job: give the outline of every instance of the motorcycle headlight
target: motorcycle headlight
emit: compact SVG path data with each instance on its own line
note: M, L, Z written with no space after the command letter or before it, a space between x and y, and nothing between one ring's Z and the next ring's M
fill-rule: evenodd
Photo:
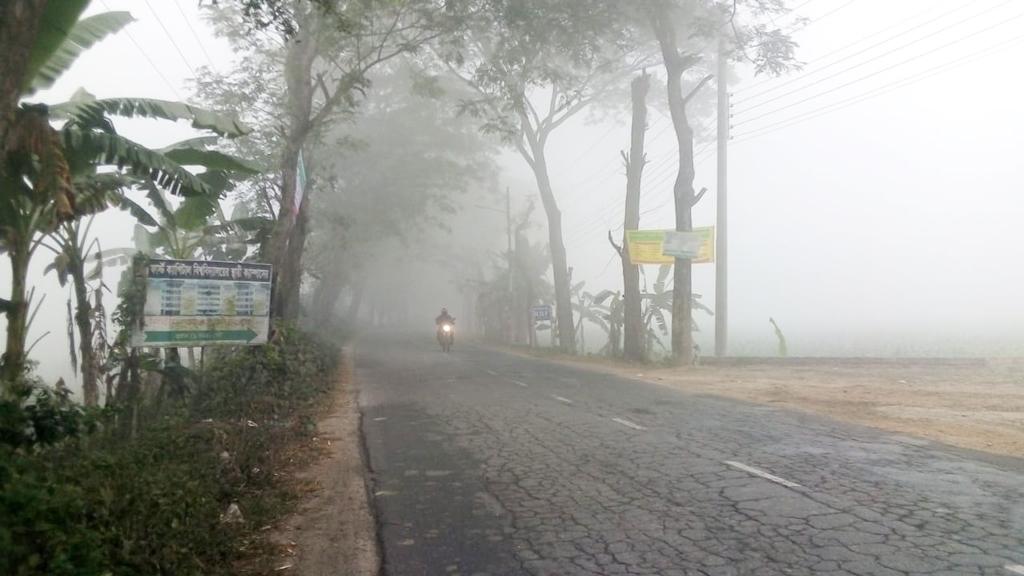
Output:
M450 332L451 330L451 326L449 325L443 325L443 328L442 328L444 332Z

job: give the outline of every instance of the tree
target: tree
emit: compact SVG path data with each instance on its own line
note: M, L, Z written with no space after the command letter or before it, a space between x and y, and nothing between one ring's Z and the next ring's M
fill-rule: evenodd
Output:
M72 358L72 368L77 370L80 361L82 380L83 402L86 406L95 406L98 402L98 371L99 365L93 344L95 319L93 306L90 300L90 288L87 282L85 267L90 256L97 255L102 259L97 240L89 235L93 220L90 216L89 220L76 219L62 223L52 235L57 245L42 244L55 252L55 261L48 268L56 271L61 286L65 286L70 277L73 290L74 304L68 300L69 326L68 334ZM79 349L77 357L75 350L75 328L77 328Z
M645 276L641 298L644 304L642 315L645 335L645 347L649 353L653 351L654 344L658 344L663 350L667 350L658 334L667 337L670 333L667 315L675 314L674 305L679 299L674 296L676 292L672 284L670 276L673 271L673 265L661 265L656 279L652 286L648 289ZM701 302L701 294L690 294L689 300L693 310L698 310L713 316L713 311ZM699 327L691 313L689 331L699 331Z
M440 260L460 249L449 230L462 199L475 190L494 189L494 141L479 133L470 118L454 118L454 101L444 96L463 89L458 85L445 85L444 79L424 77L409 59L399 58L381 67L369 76L374 88L350 123L329 128L323 137L344 153L310 155L317 162L322 201L312 224L308 270L319 277L314 292L314 319L328 320L345 286L361 283L371 259L385 258L385 247L397 246L396 251L414 254L416 259L436 258ZM356 299L350 314L357 314L361 300Z
M777 340L777 355L780 357L784 357L788 356L788 349L785 337L781 329L773 318L769 317L769 322L772 327Z
M241 21L235 19L236 29L254 21L257 26L272 26L280 32L280 42L284 44L284 55L279 63L284 93L281 133L277 155L281 178L280 199L275 225L268 243L266 257L275 267L276 284L272 305L274 318L297 319L302 266L314 187L303 190L296 189L300 155L309 143L317 142L334 120L354 110L369 87L366 75L376 67L401 55L411 53L424 43L450 31L453 19L447 3L437 0L398 0L387 2L341 2L334 0L295 0L262 2L241 0ZM248 42L243 33L235 38Z
M703 71L704 53L710 45L731 43L733 59L753 61L756 72L780 73L793 64L795 45L784 31L757 21L785 11L783 0L735 0L731 2L707 3L700 0L650 0L645 6L647 22L659 46L665 71L668 103L678 148L678 171L673 190L677 231L688 232L692 230L692 209L704 193L695 194L693 183L694 178L693 149L694 132L688 120L687 105L696 93L712 79L712 75ZM672 356L685 365L692 363L693 354L692 321L692 272L690 260L676 258L674 277L675 295L672 307ZM743 25L741 11L745 11L751 22ZM684 83L688 78L693 84L684 92ZM746 53L747 47L755 49L752 57Z
M623 155L627 171L627 180L624 217L624 225L622 246L618 249L622 265L624 294L623 303L623 350L625 358L632 361L641 361L645 358L644 342L645 344L639 282L639 266L631 262L628 249L626 236L629 230L638 230L640 221L640 194L643 171L646 164L646 155L644 151L644 139L647 126L647 109L646 100L650 85L650 79L646 71L631 82L631 99L633 108L630 152Z
M22 373L25 365L25 343L28 326L27 271L31 258L45 236L84 215L96 213L112 205L122 205L138 213L137 206L120 193L132 183L146 182L174 193L200 195L211 192L204 179L187 170L183 164L230 162L229 158L213 151L183 150L162 152L151 150L117 134L108 115L192 121L193 126L225 136L239 136L248 130L232 118L179 103L145 99L97 99L81 90L68 102L50 107L39 104L23 104L14 116L4 151L0 199L0 250L8 253L12 269L12 298L0 302L8 318L7 344L0 373L0 380L15 382ZM126 12L109 12L75 22L58 47L49 52L49 60L34 68L40 77L29 84L36 88L54 80L89 46L133 21ZM63 121L59 130L50 125L52 121Z
M18 104L23 95L31 89L45 87L52 82L52 74L40 73L45 65L54 61L54 54L59 50L68 48L65 42L71 28L88 5L90 0L7 0L0 3L0 157L6 156L9 132L15 124ZM6 168L0 164L0 174ZM74 53L65 52L65 57Z
M568 2L556 0L532 0L511 3L500 0L483 0L474 19L469 22L466 38L441 44L436 50L444 66L474 90L474 98L463 102L463 110L481 120L483 131L497 134L514 147L533 171L547 219L549 244L555 289L558 325L565 327L559 334L559 347L565 352L576 351L568 265L562 230L562 215L550 178L546 155L547 145L556 129L621 83L624 74L638 65L628 52L629 44L622 41L623 28L618 25L618 9L615 4L600 0Z
M583 321L588 321L597 326L604 332L608 340L598 353L612 357L619 357L621 349L623 320L623 302L621 294L606 290L593 294L582 290L582 281L576 285L580 288L574 291L577 295L576 309L581 318L577 327L581 343L583 342Z

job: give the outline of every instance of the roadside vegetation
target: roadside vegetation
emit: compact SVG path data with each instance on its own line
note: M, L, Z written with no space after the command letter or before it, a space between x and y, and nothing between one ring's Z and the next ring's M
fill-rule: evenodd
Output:
M34 93L49 86L88 48L132 22L128 13L112 12L80 17L88 2L51 2L40 17L53 28L40 29L20 93L21 106L4 115L3 193L0 197L0 250L9 259L13 276L11 296L0 301L8 322L0 385L0 574L235 574L242 560L261 554L260 529L284 514L293 495L285 476L297 453L316 434L315 409L332 389L344 330L323 322L316 339L282 321L268 345L248 348L152 349L131 346L131 333L140 317L145 285L135 272L148 256L188 258L259 258L251 246L261 229L259 218L228 220L220 203L235 186L263 172L257 163L217 150L223 139L240 138L252 131L234 115L176 102L133 98L98 99L82 89L65 103L33 102ZM28 262L45 250L53 260L46 270L72 289L67 305L69 357L81 377L81 403L62 381L48 385L34 376L28 330L43 301L29 285ZM160 149L147 148L116 133L116 117L138 117L189 122L201 135ZM93 217L110 208L126 210L139 222L134 245L104 250L92 234ZM111 268L123 269L117 285L106 284Z
M100 574L233 574L237 562L261 553L260 529L281 517L294 495L284 476L299 445L307 444L316 433L314 410L331 389L339 349L287 330L274 345L223 352L207 368L192 375L196 380L187 399L162 399L151 389L135 414L121 404L89 409L71 400L66 389L50 390L26 378L17 394L0 402L0 563L1 573L67 575Z

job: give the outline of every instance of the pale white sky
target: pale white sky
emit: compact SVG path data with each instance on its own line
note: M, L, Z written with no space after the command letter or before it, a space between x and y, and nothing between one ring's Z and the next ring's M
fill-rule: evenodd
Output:
M813 23L796 34L805 72L765 82L742 70L733 85L733 140L730 145L731 323L735 352L771 352L774 340L766 319L773 315L790 338L790 353L1021 353L1024 340L1024 229L1019 224L1024 215L1021 116L1024 86L1018 71L1024 58L1024 0L805 0L790 2ZM100 96L145 96L170 99L188 98L191 72L201 66L231 67L232 54L200 20L196 0L95 0L90 11L130 10L138 22L87 53L55 88L37 99L56 103L81 86ZM624 183L618 151L628 146L628 112L618 122L588 123L582 118L563 127L551 140L549 163L563 212L570 263L593 291L621 288L621 274L604 237L620 226ZM672 226L673 139L667 119L652 110L648 135L648 165L642 201L643 229ZM67 376L63 301L54 277L32 279L50 297L31 334L51 332L34 351L44 377ZM191 135L187 125L137 121L118 124L124 133L148 145L163 145ZM710 190L695 212L695 225L714 224L715 156L713 144L698 156L696 187ZM100 237L105 247L130 243L131 221L119 213L101 216ZM536 191L524 164L509 154L505 180L518 195ZM713 265L696 265L695 288L713 306ZM706 346L714 320L700 317ZM49 257L41 250L33 268L40 273ZM7 291L10 270L3 264L0 289ZM652 89L651 99L665 97Z

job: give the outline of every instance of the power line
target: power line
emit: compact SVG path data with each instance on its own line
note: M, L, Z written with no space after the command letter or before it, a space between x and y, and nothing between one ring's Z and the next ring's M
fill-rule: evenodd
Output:
M777 90L791 84L801 81L833 66L900 37L944 18L949 15L969 7L971 4L963 4L932 19L919 24L865 48L841 58L823 66L789 79L775 86L738 100L736 104L741 104ZM886 28L881 31L826 54L816 60L819 62L831 55L862 43L866 40L878 35L896 26ZM753 89L758 85L770 82L772 80L767 81L736 91L740 93Z
M580 238L592 232L597 227L603 227L608 225L607 221L609 217L619 215L623 206L620 198L616 198L600 209L596 215L585 220L584 223L574 229L572 236L574 242ZM668 162L675 153L670 152L666 154L661 163ZM648 188L644 186L641 191L641 195Z
M815 64L827 59L831 56L849 49L909 22L922 15L934 11L934 6L916 13L910 17L893 24L848 44L839 47L824 54L812 62ZM735 93L739 94L753 90L776 81L778 77L769 77L753 83L748 86L736 88ZM953 12L971 6L969 1L968 4L963 5L950 12ZM939 18L949 15L950 11L940 16Z
M598 211L596 215L584 220L582 224L573 228L566 243L574 243L592 233L598 228L608 227L608 217L615 217L619 221L624 208L620 199L616 198ZM658 160L649 163L653 168L645 168L645 180L640 193L650 192L652 178L658 178L666 175L671 176L672 161L677 155L675 151L670 151ZM650 139L649 144L655 141L669 128L674 126L669 121L661 130ZM707 130L713 121L699 123L694 133L700 133ZM699 153L707 149L714 141L702 145L694 154L695 160ZM666 178L660 178L657 185L663 183ZM621 224L615 230L622 229Z
M711 156L715 142L709 142L697 150L693 155L694 167ZM674 200L674 196L670 196L667 200L654 207L641 212L641 216L656 212ZM656 188L660 186L670 179L674 175L670 172L656 183L650 186Z
M593 141L590 146L589 146L575 158L572 162L574 164L578 163L582 158L586 156L595 149L597 145L604 141L619 125L612 123L602 135Z
M830 75L805 85L772 97L741 110L737 115L743 114L811 87L891 55L970 21L991 12L1016 0L1008 0L1000 4L988 8L965 19L939 29L921 37L901 45L885 53L861 62ZM887 42L883 41L837 61L817 71L820 71L860 54ZM759 95L755 95L741 102L745 102ZM772 89L761 93L763 94L776 90ZM798 80L794 79L790 83Z
M617 162L611 164L603 170L591 174L578 181L573 182L574 187L579 188L584 184L588 184L598 179L604 180L614 175L621 167ZM661 129L648 140L648 143L652 143L658 140L661 136L671 124L671 123L661 127ZM648 132L661 121L656 119L648 126Z
M794 16L793 20L784 26L787 33L798 29L802 23L804 25L802 29L806 29L818 21L829 16L851 4L857 0L849 0L844 4L831 11L812 19L805 16L801 16L798 12L800 9L818 0L807 0L794 7L788 9L788 13L784 17ZM770 14L768 17L774 26L781 27Z
M808 5L818 0L806 0L806 1L790 9L791 12L795 12Z
M770 124L739 136L735 143L742 143L804 122L811 119L838 111L939 74L947 70L977 59L992 52L1024 40L1024 35L1020 35L953 61L944 63L926 70L914 75L876 88L867 92L829 104L793 117Z
M676 174L672 171L673 160L677 159L676 151L670 151L659 160L652 163L653 169L645 171L645 179L642 186L641 195L655 190ZM607 225L608 216L619 215L623 210L623 204L617 199L603 209L597 216L588 220L574 236L574 242L579 236L592 233L596 227ZM701 145L693 154L695 163L699 155L713 145L714 141ZM705 130L710 127L710 121L700 124L700 130ZM621 225L615 229L621 229Z
M934 50L904 60L866 75L819 93L807 97L792 103L764 113L744 121L742 124L747 124L783 111L793 107L835 92L914 61L934 53ZM1014 21L1024 16L1022 13L947 43L939 49L944 49Z
M188 69L192 73L193 77L197 77L198 75L171 34L161 19L148 0L144 0L144 2L151 12L159 25L166 35Z
M848 0L847 2L828 12L813 19L801 28L801 30L805 30L811 26L818 23L822 20L840 11L858 0ZM790 27L790 30L796 30L797 28L796 23ZM805 5L810 2L806 2L800 6Z
M125 29L124 32L129 39L139 52L145 59L153 70L163 81L175 96L179 100L183 99L176 88L159 69L141 45L136 40L129 30ZM105 0L101 0L101 3L107 11L111 11Z
M592 218L587 225L580 228L571 238L570 242L577 242L595 232L599 228L607 225L607 216L618 215L623 207L620 202L616 201L609 206L612 210L605 209L596 219ZM705 144L696 150L693 156L695 166L700 164L705 160L711 157L714 150L714 141ZM653 184L648 180L645 188L648 192L652 188L657 188L673 177L673 173L669 171ZM665 206L673 201L674 196L670 196L667 200L654 207L641 212L639 216L644 216L660 210ZM611 230L615 232L622 229L623 225L619 224Z
M173 0L173 3L178 10L205 57L211 68L217 68L212 59L203 42L181 6L179 0Z
M675 152L671 152L662 158L663 159L658 166L652 169L648 174L648 183L654 178L664 175L666 169L670 171L672 165L671 161L678 156ZM705 122L701 122L698 129L693 132L697 133L702 133L708 130L711 126L714 120L710 120ZM714 142L714 139L701 145L699 149L703 150Z
M658 160L651 162L652 168L646 171L645 175L647 178L646 182L649 183L652 178L657 178L664 174L665 170L670 170L672 160L678 157L676 151L670 151L663 156ZM713 120L700 123L698 129L693 131L696 134L703 133L711 127ZM665 129L672 126L670 123ZM674 142L672 146L678 146Z

